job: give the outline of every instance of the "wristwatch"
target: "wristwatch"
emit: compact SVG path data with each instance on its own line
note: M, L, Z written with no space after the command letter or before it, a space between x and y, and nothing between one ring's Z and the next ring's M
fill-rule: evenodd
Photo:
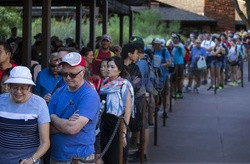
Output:
M36 163L36 161L32 156L31 158L34 164Z

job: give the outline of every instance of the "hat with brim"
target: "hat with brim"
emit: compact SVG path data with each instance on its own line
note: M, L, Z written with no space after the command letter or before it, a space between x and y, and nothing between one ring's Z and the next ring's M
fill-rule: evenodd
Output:
M102 35L101 40L103 41L104 40L108 40L106 41L111 42L111 36L107 34L103 34L105 35Z
M161 40L159 38L155 38L153 41L153 44L161 44Z
M31 73L29 69L30 68L28 68L24 66L17 66L15 67L10 71L10 75L8 79L3 83L8 84L20 84L35 85L35 83L33 82Z

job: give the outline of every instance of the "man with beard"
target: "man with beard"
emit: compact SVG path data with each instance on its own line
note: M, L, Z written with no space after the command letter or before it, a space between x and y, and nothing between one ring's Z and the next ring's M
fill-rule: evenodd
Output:
M101 46L99 50L98 48L95 52L94 56L93 69L92 68L93 74L100 76L100 65L102 60L105 59L109 58L115 55L114 54L111 50L110 52L111 42L111 36L107 34L104 34L101 39Z

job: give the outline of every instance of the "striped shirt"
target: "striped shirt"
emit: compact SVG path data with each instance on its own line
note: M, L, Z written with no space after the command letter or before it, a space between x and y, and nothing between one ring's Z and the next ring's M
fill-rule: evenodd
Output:
M30 98L27 102L20 104L16 104L10 100L10 96L8 92L7 94L0 95L0 164L3 163L13 163L17 164L20 159L28 158L32 156L38 148L39 144L39 138L38 125L45 123L50 122L50 119L46 102L42 98L32 94Z

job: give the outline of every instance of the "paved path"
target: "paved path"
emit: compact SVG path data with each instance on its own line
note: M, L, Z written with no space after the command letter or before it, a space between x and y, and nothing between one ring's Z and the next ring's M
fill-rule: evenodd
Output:
M173 112L169 113L169 117L166 122L167 126L165 127L162 126L162 119L159 120L158 146L153 146L153 127L151 130L151 142L149 148L148 159L148 163L218 163L250 163L250 83L247 82L247 72L245 72L245 87L241 88L240 86L236 87L225 86L225 89L214 95L213 91L206 91L209 85L203 86L200 94L190 93L184 95L184 99L175 101L173 107ZM247 66L245 66L245 70L247 70Z

